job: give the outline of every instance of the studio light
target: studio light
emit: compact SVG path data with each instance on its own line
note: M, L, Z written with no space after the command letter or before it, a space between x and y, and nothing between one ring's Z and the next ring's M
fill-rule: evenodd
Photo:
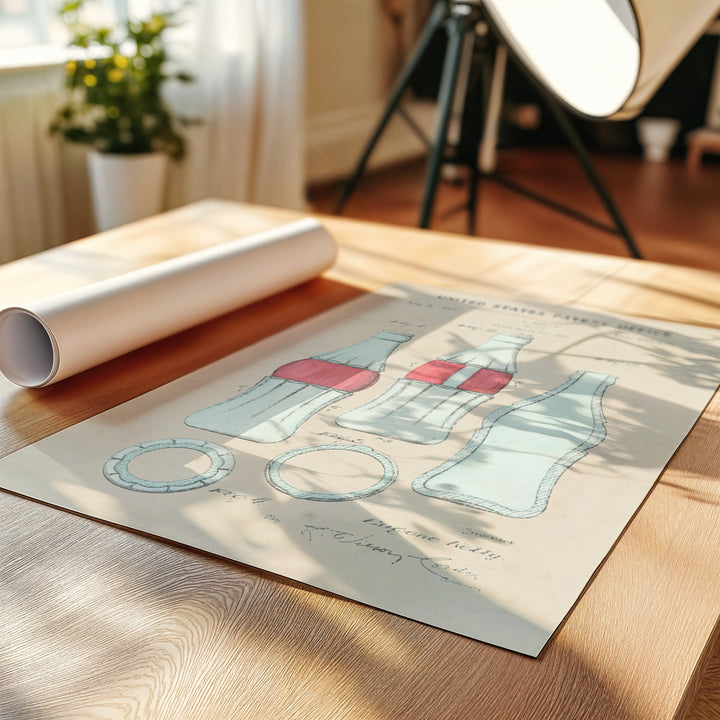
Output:
M629 119L639 114L670 72L681 60L718 13L720 4L714 0L484 0L483 7L498 33L518 59L546 88L575 112L593 118Z

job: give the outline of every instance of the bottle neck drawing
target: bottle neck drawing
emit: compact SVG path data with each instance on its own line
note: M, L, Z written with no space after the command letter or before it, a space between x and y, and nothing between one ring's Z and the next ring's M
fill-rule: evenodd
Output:
M235 437L266 443L281 441L289 437L310 417L328 405L374 384L385 367L386 360L399 346L413 338L409 334L383 331L359 343L333 351L290 362L281 366L247 390L222 402L190 414L184 421L187 425Z
M466 446L452 458L414 480L412 489L421 494L516 518L534 517L546 509L553 488L564 471L585 456L589 450L603 441L606 435L602 401L606 389L615 382L616 377L592 372L578 371L569 377L567 381L546 393L521 401L491 413Z
M412 370L377 398L358 408L348 411L337 418L336 423L341 426L395 439L424 444L433 444L445 440L457 421L468 412L489 399L508 384L517 370L516 361L519 350L533 338L500 333L482 345L432 360Z

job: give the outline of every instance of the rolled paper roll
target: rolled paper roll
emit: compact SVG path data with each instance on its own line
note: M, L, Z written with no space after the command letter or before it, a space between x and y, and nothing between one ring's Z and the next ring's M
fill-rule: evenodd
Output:
M333 238L319 222L308 218L270 230L205 249L81 288L0 311L0 372L20 386L39 387L51 384L128 352L314 278L333 264L337 251Z

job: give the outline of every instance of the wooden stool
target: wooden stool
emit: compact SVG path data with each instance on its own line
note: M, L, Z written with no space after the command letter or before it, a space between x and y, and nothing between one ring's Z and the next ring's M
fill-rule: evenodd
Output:
M686 135L686 140L688 148L686 159L686 166L692 170L697 170L700 166L703 154L708 152L720 154L720 129L705 128L701 128L691 132Z

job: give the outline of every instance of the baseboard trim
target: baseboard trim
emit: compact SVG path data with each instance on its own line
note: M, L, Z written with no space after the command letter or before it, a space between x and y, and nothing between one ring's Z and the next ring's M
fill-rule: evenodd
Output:
M310 117L306 121L306 160L308 184L318 184L346 177L354 168L384 109L384 103L378 102L370 104L337 110ZM396 113L388 125L369 160L368 169L379 168L421 156L427 152L426 146L410 128L406 122ZM428 137L432 136L435 124L435 103L431 101L409 100L402 105Z

